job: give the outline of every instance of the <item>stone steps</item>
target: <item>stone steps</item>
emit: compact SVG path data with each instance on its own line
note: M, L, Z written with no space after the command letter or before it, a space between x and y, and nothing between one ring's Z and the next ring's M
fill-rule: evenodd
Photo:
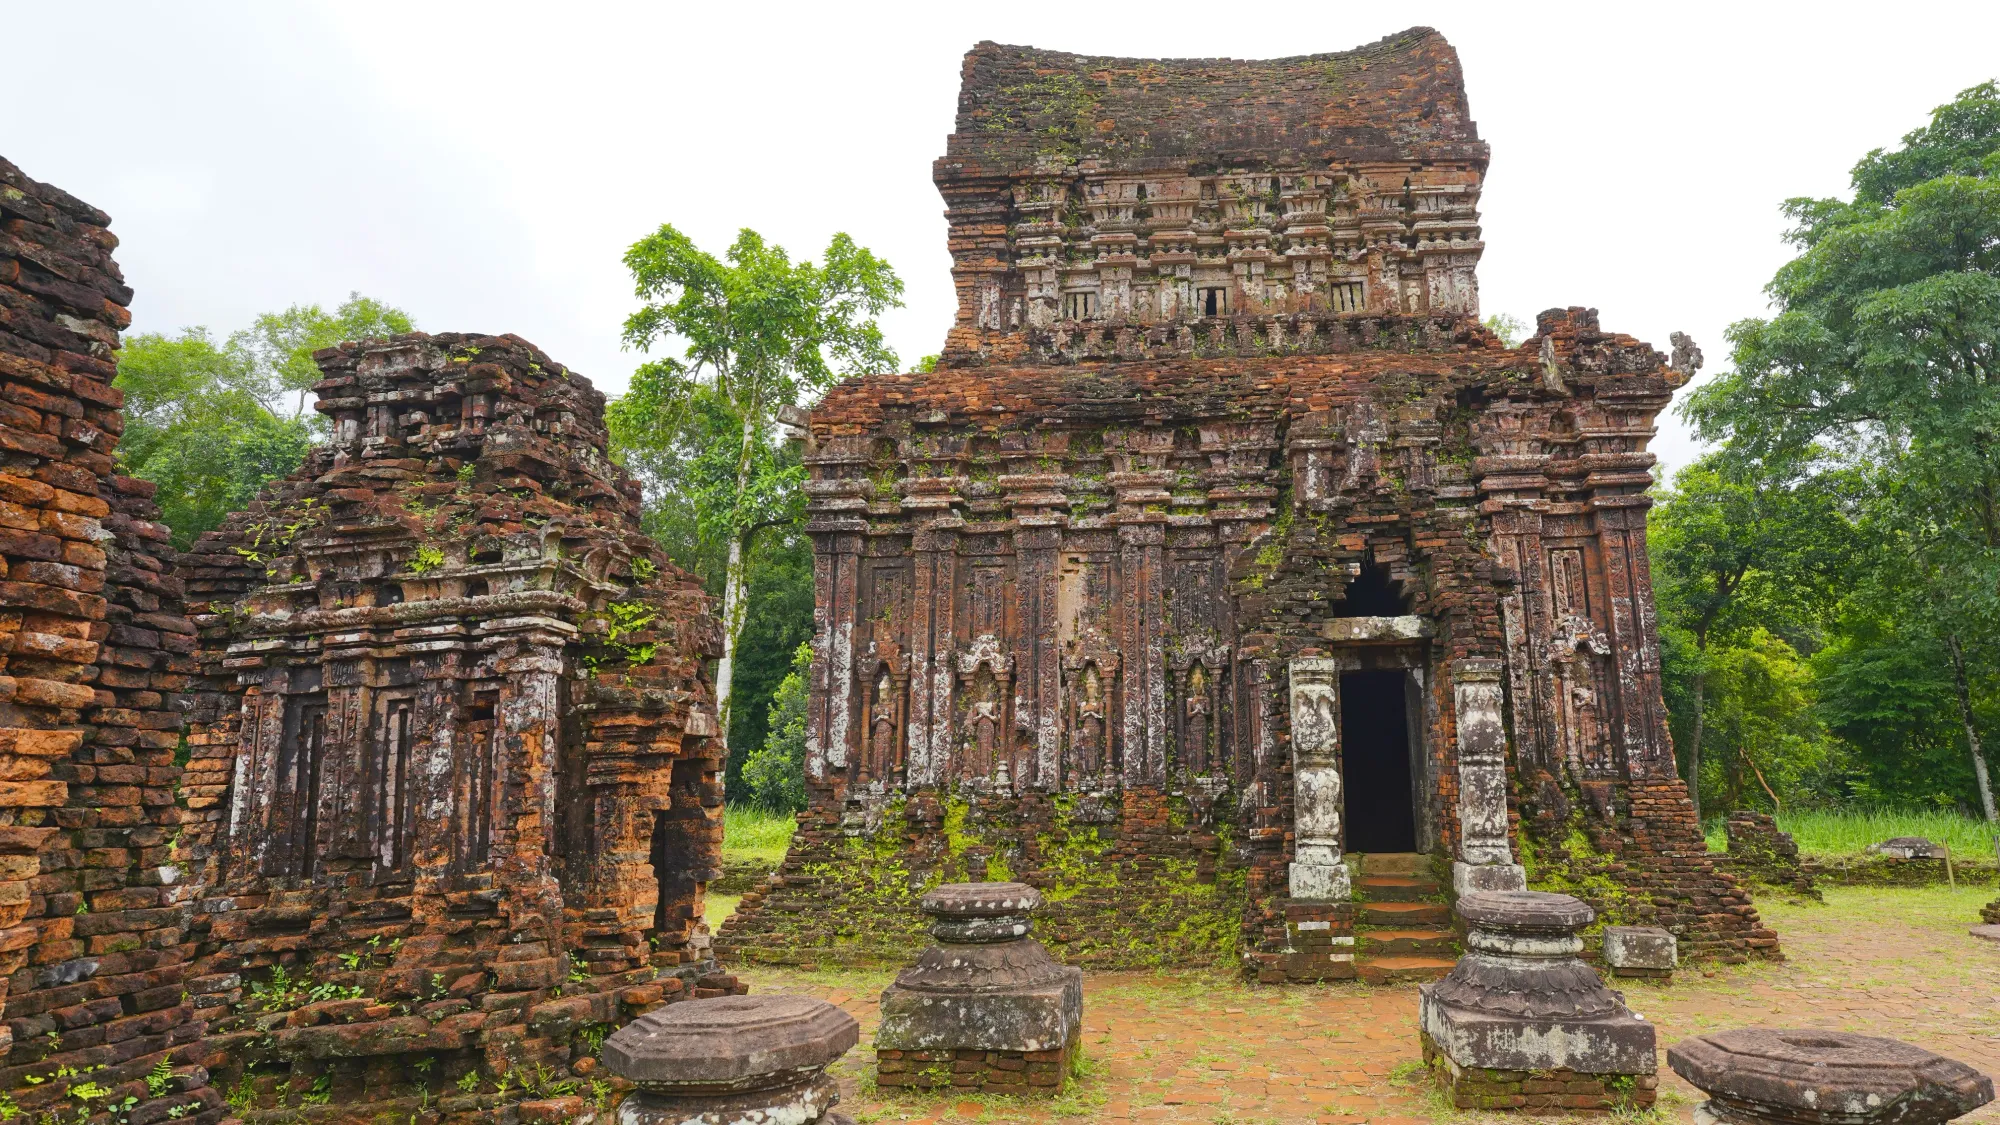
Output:
M1443 902L1364 902L1360 904L1359 924L1405 928L1421 926L1448 926L1450 922L1450 910Z
M1447 958L1416 956L1389 956L1385 957L1357 957L1356 966L1357 975L1366 983L1379 985L1407 981L1428 981L1440 979L1450 973L1456 963L1456 956Z
M1425 927L1408 929L1368 928L1357 933L1357 952L1375 956L1455 956L1458 950L1455 932L1444 928Z
M1413 902L1434 901L1441 895L1439 883L1427 878L1400 876L1364 875L1356 884L1362 899L1372 902Z
M1449 973L1456 962L1458 943L1441 884L1433 877L1430 857L1416 853L1371 853L1356 856L1358 871L1354 884L1358 910L1355 931L1355 967L1358 978L1370 984L1436 980Z

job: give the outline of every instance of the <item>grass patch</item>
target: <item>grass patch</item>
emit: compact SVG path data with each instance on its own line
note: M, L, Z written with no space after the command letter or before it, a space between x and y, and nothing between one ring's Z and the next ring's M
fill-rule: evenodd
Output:
M1777 827L1792 834L1802 854L1820 856L1858 855L1869 846L1897 836L1921 836L1949 846L1954 856L1990 858L1994 857L1993 830L1985 821L1949 811L1913 809L1878 809L1870 810L1808 810L1777 815ZM1706 828L1708 849L1718 852L1726 850L1727 840L1722 820L1716 820Z
M725 858L767 861L774 864L782 860L796 827L796 821L791 814L771 812L754 806L730 805L725 810L723 847Z

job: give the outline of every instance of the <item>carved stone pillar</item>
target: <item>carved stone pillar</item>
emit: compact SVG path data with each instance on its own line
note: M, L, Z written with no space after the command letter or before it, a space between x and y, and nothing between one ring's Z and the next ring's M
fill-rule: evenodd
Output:
M1524 867L1514 862L1508 836L1507 789L1501 660L1469 657L1458 660L1452 668L1458 751L1460 854L1454 865L1454 886L1459 895L1482 890L1526 890Z
M1351 897L1350 875L1341 860L1341 791L1339 728L1339 663L1331 658L1296 658L1289 663L1292 753L1293 757L1295 855L1289 871L1289 892L1292 898L1309 901L1342 901Z

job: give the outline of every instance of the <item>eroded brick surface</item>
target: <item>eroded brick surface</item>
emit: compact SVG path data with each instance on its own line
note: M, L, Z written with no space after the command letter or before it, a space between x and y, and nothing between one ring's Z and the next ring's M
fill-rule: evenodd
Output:
M123 427L114 355L132 294L110 254L118 244L104 213L0 160L0 551L6 571L0 578L0 975L6 1007L0 1089L33 1114L126 1101L133 1118L211 1123L228 1112L199 1064L202 1027L186 997L188 896L172 844L182 822L175 751L194 645L165 528L156 523L152 484L117 476L113 454Z
M722 801L711 686L703 662L719 650L708 597L639 530L637 485L606 458L602 395L521 338L412 334L322 351L316 394L333 439L185 556L200 645L186 790L191 822L183 848L201 885L195 1001L212 1023L210 1066L270 1094L280 1082L376 1113L392 1100L437 1099L451 1117L515 1099L537 1071L564 1076L610 1028L663 1002L738 990L714 967L701 917L703 884L718 873ZM279 972L322 988L304 1007L268 995Z

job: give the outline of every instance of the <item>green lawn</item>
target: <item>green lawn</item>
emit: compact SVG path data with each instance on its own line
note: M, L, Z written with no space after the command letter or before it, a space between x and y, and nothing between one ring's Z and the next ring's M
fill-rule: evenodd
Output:
M1898 836L1921 836L1949 846L1954 856L1991 858L1994 854L1993 830L1982 820L1944 811L1910 810L1810 810L1777 815L1778 828L1792 834L1802 854L1824 856L1861 854L1867 846ZM1721 820L1708 826L1707 841L1711 851L1726 851L1726 837Z
M797 823L791 814L769 812L752 806L731 805L725 810L724 837L724 860L735 859L768 861L773 864L782 860Z

